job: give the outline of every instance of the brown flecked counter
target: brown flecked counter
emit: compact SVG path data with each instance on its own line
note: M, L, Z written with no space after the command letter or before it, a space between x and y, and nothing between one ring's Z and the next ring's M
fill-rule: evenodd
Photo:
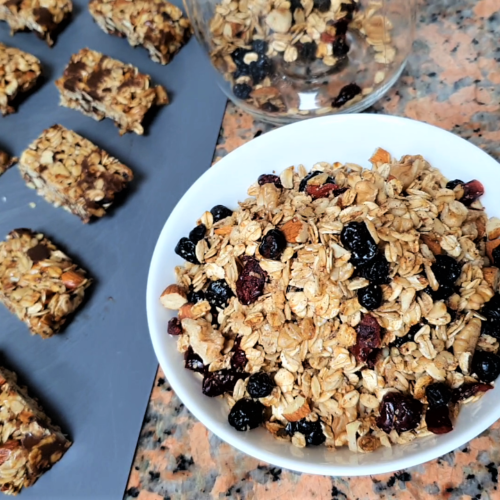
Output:
M213 435L190 414L173 392L160 369L152 392L125 495L126 499L152 500L217 499L221 498L267 500L295 498L300 500L431 499L466 499L489 500L500 499L498 487L498 469L500 465L500 421L463 447L434 461L396 473L357 478L334 478L290 472L256 460L236 450ZM400 80L370 112L405 116L441 127L465 138L500 161L500 0L420 0L416 40L413 53ZM214 158L214 162L256 136L271 130L272 126L259 123L230 103L227 108Z

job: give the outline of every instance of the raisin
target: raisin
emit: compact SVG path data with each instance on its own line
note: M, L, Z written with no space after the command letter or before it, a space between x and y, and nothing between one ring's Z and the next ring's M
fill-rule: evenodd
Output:
M464 194L460 200L465 206L469 206L484 194L484 187L480 181L473 180L463 185Z
M390 265L384 256L378 255L376 258L364 265L359 267L358 268L359 275L370 281L371 284L376 284L378 285L387 284L391 281L389 276L390 272Z
M337 35L334 40L332 44L333 56L337 58L342 58L346 56L350 50L350 46L347 42L345 35Z
M298 54L300 60L307 62L313 62L316 58L317 45L314 41L310 42L301 43L297 44Z
M264 287L268 275L260 266L257 260L252 257L246 256L241 259L243 263L243 268L236 283L237 296L242 305L249 305L255 302L259 297L263 295Z
M309 180L323 173L324 172L318 171L312 171L304 177L301 181L299 185L299 192L304 192L307 186Z
M351 262L356 266L363 265L371 261L376 257L378 250L377 246L366 226L363 222L357 222L353 221L345 225L341 233L341 241L344 247L351 252Z
M193 264L200 264L196 256L196 245L192 241L185 237L182 237L179 241L174 249L175 253L187 261Z
M409 431L417 428L420 423L423 407L422 403L410 396L406 396L397 392L390 392L384 396L380 408L380 415L376 421L377 426L388 434L393 428L399 433Z
M236 98L241 99L243 100L248 98L250 95L252 91L252 87L247 84L243 83L239 84L235 84L233 87L233 92Z
M259 55L265 55L268 49L268 45L266 41L262 40L254 40L252 43L252 50L258 54Z
M243 371L245 367L247 362L247 358L245 352L241 349L236 349L231 358L231 367L235 370L239 371Z
M210 305L223 309L227 306L230 299L234 295L231 289L225 280L221 278L221 280L212 281L209 285L206 291L206 299Z
M380 326L377 321L376 318L369 314L366 314L356 328L357 334L357 339L356 344L353 348L353 352L358 362L366 362L372 352L380 347L381 343L381 339Z
M177 336L182 334L183 332L180 320L176 317L173 318L168 321L167 331L170 335Z
M258 177L258 184L261 186L265 184L271 183L275 185L278 188L283 188L281 181L279 176L270 174L264 174Z
M314 3L314 8L315 8L321 12L326 12L330 9L331 5L331 0L314 0L313 5Z
M204 300L206 300L205 294L202 290L198 291L190 290L187 295L187 299L189 303L195 304Z
M476 350L474 354L471 366L471 373L475 373L481 382L488 383L495 381L500 374L500 357L490 352Z
M241 377L233 370L224 369L218 371L205 373L202 384L202 391L204 395L211 397L216 397L228 392L232 392L236 383Z
M366 287L362 288L358 290L358 300L361 306L368 310L372 310L376 309L381 306L382 300L382 290L379 285L371 284Z
M249 394L252 398L263 398L270 395L274 389L275 385L274 381L268 373L262 372L251 375L247 384L247 390Z
M461 275L462 267L459 262L455 259L447 255L437 255L436 260L434 264L432 264L431 269L437 281L440 285L444 285L449 286L453 285Z
M231 409L228 418L228 423L238 431L245 431L256 428L263 422L264 412L264 406L259 402L250 399L244 398L237 401Z
M348 102L361 93L361 89L356 83L352 83L347 85L342 88L337 96L332 103L332 107L339 108L346 104Z
M270 59L266 56L259 56L258 60L250 63L249 68L250 75L252 78L254 84L260 83L263 79L271 74L273 69L272 63Z
M430 407L446 406L450 403L452 393L449 387L444 383L433 383L426 387L425 391L428 403Z
M280 230L276 229L270 229L263 238L261 243L259 247L259 251L262 256L267 259L278 260L285 249L287 245L286 239L284 235Z
M427 427L429 431L435 434L443 434L453 431L453 426L450 417L450 411L448 406L441 406L435 407L429 407L426 412L425 416L425 420Z
M464 186L463 185L465 184L462 180L456 179L451 181L450 181L446 184L446 188L452 190L457 186L460 185Z
M205 369L202 358L194 352L190 345L184 355L185 364L185 368L196 372L203 373Z
M394 341L388 346L390 347L396 347L398 348L408 342L413 342L416 334L422 327L424 325L420 324L416 324L418 325L413 325L409 330L405 336L400 337L396 337Z
M196 244L204 238L206 233L206 226L203 224L201 224L197 226L189 233L189 240Z
M313 199L313 200L321 198L325 198L329 196L333 191L333 194L338 187L336 184L329 183L325 183L325 184L321 186L309 185L307 186L306 191Z
M473 396L480 392L486 392L493 388L493 386L488 384L476 383L464 383L459 387L453 390L452 397L451 399L453 403L457 403Z
M226 207L222 205L215 205L210 211L213 217L213 222L215 223L221 220L231 216L233 212L229 209Z

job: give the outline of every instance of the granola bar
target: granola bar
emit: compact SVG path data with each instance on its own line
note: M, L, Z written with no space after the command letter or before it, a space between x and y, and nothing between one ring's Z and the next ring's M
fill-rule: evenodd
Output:
M21 156L19 168L28 186L34 189L49 202L62 207L81 218L85 224L93 217L103 217L113 202L117 194L124 189L133 178L133 172L126 166L87 139L60 125L54 125L42 133Z
M140 135L144 132L142 122L147 112L155 105L160 106L168 103L168 99L165 89L160 85L152 87L149 75L141 74L135 67L86 48L71 56L70 62L66 68L63 75L56 83L61 95L60 104L67 107L76 109L100 122L103 118L111 118L119 128L121 134L132 131Z
M148 50L153 61L166 65L189 39L191 34L191 26L189 20L183 16L181 10L165 0L92 0L89 5L90 12L99 26L107 33L126 37L131 46L142 45Z
M0 368L0 425L2 429L0 444L0 491L6 494L17 495L22 488L31 486L48 470L61 459L72 443L62 432L60 428L52 423L38 403L28 395L26 388L18 386L16 374L4 368Z
M169 322L167 331L177 338L177 348L185 356L185 367L202 375L201 393L209 397L223 396L230 407L228 424L242 431L262 425L276 437L299 447L324 444L331 449L346 446L353 452L371 452L380 447L407 443L417 438L451 431L461 403L474 401L492 387L500 373L499 339L500 335L500 218L488 218L479 199L485 189L479 181L451 181L419 155L396 159L380 148L371 159L372 170L353 164L318 162L309 173L303 166L288 168L279 175L263 174L248 190L249 198L239 203L234 211L219 204L200 216L197 226L176 245L175 252L187 262L175 268L177 283L167 286L159 300L165 308L178 312Z
M8 47L0 42L0 110L3 116L15 112L14 101L18 95L25 93L34 87L42 72L40 62L36 57L30 54L13 47Z
M71 0L0 0L0 20L6 21L9 25L12 33L25 30L34 31L38 36L46 41L49 46L54 45L55 37L71 14L73 6Z
M57 333L82 302L86 289L92 281L86 277L86 272L78 266L41 233L36 233L28 229L16 229L9 234L4 242L0 243L0 301L22 321L27 324L32 334L36 334L44 338L48 338Z
M9 156L5 151L0 150L0 176L8 170L11 166L17 162L17 158L13 158Z

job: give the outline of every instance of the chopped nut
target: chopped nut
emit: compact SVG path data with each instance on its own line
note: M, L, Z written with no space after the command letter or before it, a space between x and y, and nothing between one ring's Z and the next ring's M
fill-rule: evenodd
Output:
M306 399L300 396L297 396L283 411L283 416L290 422L295 422L300 420L304 418L309 415L311 411Z
M302 243L307 241L308 237L308 227L307 223L303 222L299 218L295 217L286 223L281 227L281 230L285 236L287 242L292 243Z

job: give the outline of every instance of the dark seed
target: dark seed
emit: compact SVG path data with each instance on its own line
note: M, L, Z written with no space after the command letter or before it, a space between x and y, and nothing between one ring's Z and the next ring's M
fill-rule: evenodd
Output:
M490 383L496 380L500 374L500 357L492 353L485 351L476 351L474 354L471 366L471 372L476 375L481 382Z
M420 423L423 409L422 403L410 396L406 396L400 393L395 392L391 392L385 395L380 406L380 416L377 418L376 425L388 434L393 428L399 433L409 431L417 428Z
M379 285L371 284L366 287L362 288L358 290L358 300L361 306L368 310L372 310L376 309L381 306L382 300L382 290Z
M358 267L358 271L361 276L370 281L371 284L379 284L377 285L387 284L391 281L389 276L390 272L390 265L384 256L379 255L374 259L366 264L362 266Z
M243 100L248 98L252 92L252 88L247 84L243 83L241 84L235 84L233 87L233 92L236 98L241 99Z
M194 352L190 345L184 355L185 363L185 368L200 373L204 373L204 365L201 357Z
M473 396L480 392L487 392L494 387L488 384L474 383L464 383L459 387L453 390L452 397L452 402L457 403Z
M381 343L380 325L378 323L375 317L369 314L366 314L356 328L357 334L357 339L356 344L353 348L353 353L355 356L357 361L362 363L367 361L371 353L380 347Z
M173 318L168 321L167 331L170 335L177 336L182 334L183 332L180 320L176 317Z
M270 174L264 174L258 177L258 184L261 186L265 184L271 183L275 185L278 189L283 187L279 176Z
M430 407L446 406L450 403L452 393L449 387L444 383L435 383L426 387L426 390L425 390L428 403Z
M462 269L461 264L455 259L447 255L436 255L436 261L431 267L433 273L437 280L440 285L450 286L454 284L460 276Z
M202 387L202 391L204 395L211 397L219 396L225 393L232 392L237 381L241 377L234 371L225 369L213 372L207 372L203 378Z
M321 12L325 12L329 10L331 6L331 0L314 0L314 7Z
M250 376L248 380L247 386L247 390L249 394L252 398L263 398L271 394L275 386L274 381L268 373L263 372L259 372Z
M243 263L243 268L236 283L237 296L242 305L249 305L255 302L259 297L263 295L264 286L268 276L266 272L261 268L257 260L252 257L246 256L241 259Z
M196 245L192 241L187 238L183 237L179 241L174 250L177 255L178 255L187 261L193 264L200 264L196 256Z
M278 260L285 249L287 245L286 239L284 235L280 230L276 229L272 229L265 234L259 247L259 251L262 256L267 259Z
M229 209L226 207L222 205L215 205L210 211L213 217L213 222L215 223L221 220L231 216L233 212Z
M205 293L206 299L212 306L217 307L223 309L227 306L230 299L234 294L229 286L225 280L221 279L222 280L211 281Z
M450 411L448 406L443 405L436 407L429 407L426 412L425 416L425 420L428 430L433 433L438 435L447 433L453 431L453 426L450 417Z
M461 180L457 179L455 180L450 181L446 184L446 188L452 190L457 186L460 185L464 186L462 185L466 184Z
M362 90L356 83L352 83L345 86L340 90L339 94L332 103L332 107L339 108L347 103L362 92Z
M480 181L473 180L463 185L464 190L464 194L460 200L465 206L469 206L475 201L481 197L484 193L484 187Z
M189 239L195 244L204 238L206 233L206 226L203 224L201 224L197 226L189 233Z
M237 401L231 409L228 418L228 423L238 431L245 431L256 428L263 422L264 406L259 402L244 398Z

